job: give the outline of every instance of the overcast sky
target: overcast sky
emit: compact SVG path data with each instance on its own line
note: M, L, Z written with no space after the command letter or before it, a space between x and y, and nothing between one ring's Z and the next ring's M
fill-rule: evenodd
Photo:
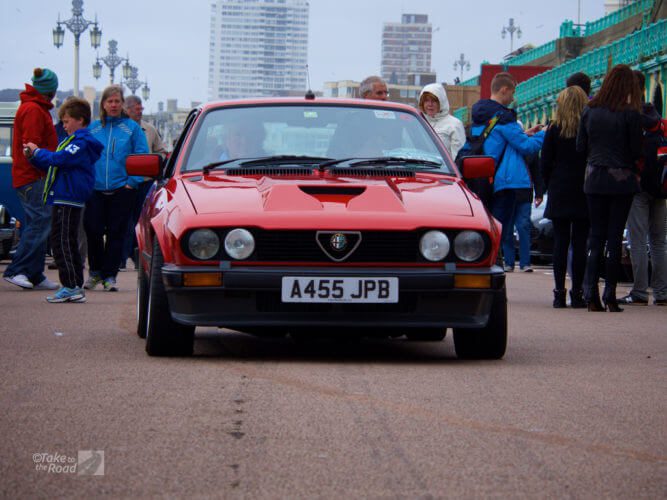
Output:
M477 75L481 61L499 62L510 50L510 39L501 39L501 31L512 16L524 35L514 42L514 48L527 43L539 45L558 37L560 23L567 18L577 21L580 6L581 22L594 20L604 15L603 0L311 0L308 57L312 90L322 90L324 82L345 79L358 80L380 72L381 34L384 22L399 22L403 13L427 14L435 32L433 36L432 65L439 81L451 82L460 72L453 70L454 62L463 52L472 69L464 74L464 79ZM120 55L129 57L132 64L138 66L140 79L147 79L152 92L146 110L157 111L157 102L176 97L180 107L189 107L191 102L207 100L210 0L84 0L84 17L92 21L97 14L103 34L100 56L107 55L109 39L117 39ZM72 88L74 79L74 39L72 33L66 30L64 45L58 50L52 44L52 32L60 13L61 21L72 17L71 0L0 0L0 88L19 88L28 81L35 66L52 68L59 76L61 90ZM105 66L100 80L93 79L92 70L96 55L87 32L82 35L80 55L80 87L91 85L101 89L109 83L109 70ZM121 74L120 66L116 71L116 84Z

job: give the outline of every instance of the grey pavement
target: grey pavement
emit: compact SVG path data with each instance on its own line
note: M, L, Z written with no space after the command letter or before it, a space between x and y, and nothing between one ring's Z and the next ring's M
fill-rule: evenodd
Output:
M149 358L134 331L135 272L119 274L120 292L89 291L87 304L47 304L42 291L24 291L0 280L0 396L1 408L0 498L148 498L652 498L667 498L667 307L629 307L621 314L551 309L552 278L545 267L532 274L508 274L510 341L506 358L492 362L457 361L450 332L443 343L371 340L359 342L297 344L288 339L266 340L212 328L198 330L193 359ZM78 462L81 451L81 474L48 466L55 461Z

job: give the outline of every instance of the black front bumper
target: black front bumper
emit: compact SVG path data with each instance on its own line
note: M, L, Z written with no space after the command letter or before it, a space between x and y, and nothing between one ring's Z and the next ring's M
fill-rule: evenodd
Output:
M312 268L300 267L234 268L227 270L206 267L181 267L166 265L162 268L163 280L167 292L172 318L178 323L200 326L217 326L231 328L328 326L366 328L389 327L441 327L478 328L486 325L494 297L505 290L505 276L502 268L495 266L489 268L448 270L444 268L350 268L338 269L322 267ZM399 278L399 303L282 303L281 298L281 285L283 276L322 277L373 277L390 276ZM207 272L222 271L223 286L218 287L183 287L183 273ZM455 288L455 275L476 275L489 276L490 288Z

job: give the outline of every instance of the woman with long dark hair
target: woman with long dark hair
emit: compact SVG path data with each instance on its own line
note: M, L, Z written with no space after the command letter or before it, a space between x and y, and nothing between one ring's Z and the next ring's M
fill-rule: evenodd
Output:
M576 150L576 139L582 113L588 102L587 94L579 86L572 86L560 92L557 98L557 107L554 122L550 125L545 137L541 154L541 171L548 194L544 216L552 220L554 235L553 266L555 286L553 308L566 308L566 295L565 282L569 247L572 243L572 266L570 298L571 308L586 308L582 288L586 263L586 244L589 228L587 200L584 191L584 176L586 168L586 154Z
M615 295L621 256L622 235L634 194L639 191L639 181L636 163L641 154L642 134L640 110L642 102L640 91L631 68L626 65L616 65L607 75L600 90L590 102L582 115L577 137L577 150L587 154L587 163L584 186L589 210L590 227L584 289L589 311L601 311L622 312ZM601 262L603 255L605 264L605 286L601 303L598 288Z

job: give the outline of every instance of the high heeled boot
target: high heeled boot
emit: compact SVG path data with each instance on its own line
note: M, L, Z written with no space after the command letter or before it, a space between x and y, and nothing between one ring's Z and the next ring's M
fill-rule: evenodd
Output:
M587 304L584 298L583 294L583 290L579 289L571 289L570 292L571 308L586 308Z
M595 286L594 288L590 289L586 295L586 301L587 307L589 312L604 312L605 308L601 302L598 288Z
M605 309L606 309L610 312L622 312L623 308L619 307L618 302L616 296L616 292L615 287L613 288L605 287L603 294L602 300L604 304Z
M566 290L562 289L563 290L554 289L553 292L554 296L553 303L553 308L565 308L566 306Z

